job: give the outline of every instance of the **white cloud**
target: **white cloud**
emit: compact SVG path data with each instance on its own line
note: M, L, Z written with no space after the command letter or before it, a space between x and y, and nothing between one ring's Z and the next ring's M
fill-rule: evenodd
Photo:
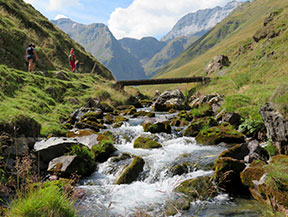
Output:
M32 4L37 0L24 0L26 3Z
M63 18L69 18L66 16L61 14L57 14L59 15L55 15L57 16L53 19L56 20Z
M125 37L137 38L139 39L145 36L158 35L162 35L167 33L176 23L180 18L188 13L194 12L200 9L210 8L223 5L232 0L207 0L203 1L199 0L136 0L127 8L118 8L114 10L110 17L108 24L109 28L117 39Z
M80 5L78 0L49 0L49 4L48 9L51 10L62 10L63 8L67 8L67 7Z

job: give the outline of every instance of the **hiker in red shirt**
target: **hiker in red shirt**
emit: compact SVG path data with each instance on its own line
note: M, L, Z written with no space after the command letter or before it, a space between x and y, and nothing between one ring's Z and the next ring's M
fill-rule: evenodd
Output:
M75 65L76 57L74 51L73 47L72 49L71 47L70 53L68 57L69 63L71 67L72 72L76 71L75 70Z

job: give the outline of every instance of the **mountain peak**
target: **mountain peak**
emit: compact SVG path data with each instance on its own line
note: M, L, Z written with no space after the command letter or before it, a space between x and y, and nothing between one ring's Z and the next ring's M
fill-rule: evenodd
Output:
M161 40L167 42L172 40L177 37L182 36L189 37L200 32L204 33L208 31L212 28L218 23L222 21L231 12L237 7L241 4L241 3L234 0L228 3L223 7L218 6L210 9L206 9L198 10L198 11L194 13L190 13L182 17L176 24L168 34L164 36Z

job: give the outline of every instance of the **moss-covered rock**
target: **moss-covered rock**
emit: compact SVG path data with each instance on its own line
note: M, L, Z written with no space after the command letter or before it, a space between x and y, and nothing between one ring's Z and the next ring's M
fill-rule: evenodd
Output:
M123 117L125 116L118 115L120 116L116 116L115 119L116 124L117 123L121 122L125 122L129 120L130 119Z
M231 193L242 194L246 194L248 191L247 187L244 186L241 181L240 177L240 173L245 169L246 165L238 160L230 157L221 157L223 158L218 158L216 161L215 168L214 179L217 184L219 187L227 192Z
M196 119L192 122L190 124L184 131L183 135L189 137L193 137L197 136L200 131L204 128L208 128L213 127L218 125L217 121L212 117L205 117L203 118L198 118Z
M115 137L112 132L108 131L103 132L105 133L99 134L98 135L97 139L98 143L102 143L104 141L108 141L112 144L116 143L115 142Z
M277 155L272 157L271 161L267 164L261 161L255 161L247 168L241 173L241 177L242 181L245 185L249 187L250 191L255 199L259 200L268 204L276 210L286 213L288 206L288 177L287 173L288 163L288 156L284 155Z
M175 126L179 127L179 126L181 127L186 126L188 125L191 120L192 122L193 117L190 115L185 111L182 111L178 113L171 121L171 126Z
M81 118L82 121L87 120L93 121L97 122L98 120L103 118L103 111L99 109L100 110L97 110L92 112L88 112L84 114Z
M187 180L181 183L174 191L179 192L185 194L190 201L192 202L198 200L206 200L210 198L215 197L217 194L217 190L215 186L212 181L211 177L207 176L203 177L200 177Z
M134 143L133 147L136 148L148 149L161 148L162 146L161 144L149 137L145 136L141 136L137 138L134 142Z
M174 166L169 169L173 176L178 175L180 175L191 172L194 170L195 170L196 166L195 163L185 162L184 163L178 164Z
M267 164L263 161L259 160L254 160L245 170L241 172L240 176L242 183L246 186L250 187L254 187L253 181L259 181L261 177L265 174L265 171L263 167Z
M188 114L190 116L194 118L199 118L208 116L212 116L213 114L213 112L211 106L208 104L204 104L202 105L197 108L192 109Z
M162 133L162 132L170 134L171 132L171 127L169 122L168 121L158 122L154 122L146 121L148 122L144 121L142 125L145 132L158 133Z
M107 113L104 117L104 123L107 124L113 124L114 120L114 119L112 115L108 113L108 115Z
M101 123L93 121L88 120L84 120L86 121L78 122L74 125L79 129L86 129L86 128L94 130L95 132L99 132L101 128L102 129L106 129L106 126L105 126Z
M128 167L126 167L124 171L116 181L115 184L129 184L136 180L139 175L143 170L143 169L145 162L142 157L135 157L131 163Z
M102 140L102 142L98 144L93 146L92 149L93 154L96 161L101 162L103 162L107 160L111 155L112 154L117 150L110 141L104 140Z
M134 118L137 117L142 116L151 117L149 118L154 117L155 117L155 113L153 112L139 111L135 113L134 113L132 117Z
M148 107L152 105L152 100L146 99L142 99L144 100L140 100L140 102L144 107Z
M177 199L177 200L169 202L167 205L166 216L173 216L177 214L178 212L179 214L179 210L184 210L182 211L189 210L191 206L190 203L190 201L183 197L181 197Z
M207 129L202 129L196 137L196 140L198 144L209 145L213 145L218 144L222 142L229 143L240 143L244 142L244 135L236 130L231 126L226 126L220 125L222 126L218 126Z

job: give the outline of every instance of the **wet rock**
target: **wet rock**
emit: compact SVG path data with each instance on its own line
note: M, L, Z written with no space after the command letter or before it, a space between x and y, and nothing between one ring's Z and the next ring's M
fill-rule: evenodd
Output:
M89 136L96 133L94 132L96 131L94 131L90 129L85 129L87 130L72 130L66 133L66 136L69 138L81 137L85 136Z
M204 129L200 131L198 135L196 136L196 140L198 144L209 145L213 145L218 144L222 142L227 143L240 143L244 142L244 135L236 130L231 126L230 127L228 126L221 125L219 126L213 127L208 129Z
M112 115L108 113L108 115L107 113L104 117L104 123L107 124L113 124L114 120L114 119Z
M136 148L148 149L161 148L162 146L161 144L151 138L147 136L141 135L143 136L138 137L134 142L134 143L133 147Z
M287 155L288 153L288 121L287 117L286 119L276 110L272 104L268 103L261 107L260 112L261 115L265 126L267 130L267 136L273 143L276 147L279 153Z
M204 176L206 177L200 177L187 180L181 183L174 191L179 192L185 194L191 203L192 202L198 200L206 200L210 198L215 197L217 194L217 190L215 186L212 181L212 178L208 176Z
M142 157L135 157L129 166L126 168L125 169L118 179L116 180L115 184L129 184L136 180L139 175L143 170L145 162Z
M229 66L231 63L228 57L224 55L217 55L219 56L215 56L212 61L208 64L204 70L208 75L210 75L220 70L225 66Z
M137 112L131 116L134 118L137 117L151 117L149 118L155 117L155 113L153 112L139 111Z
M152 107L154 111L168 111L173 108L174 109L179 110L183 110L188 109L188 105L187 107L185 97L183 94L179 89L175 89L177 90L166 91L160 95L154 103Z
M224 96L221 95L216 93L217 94L211 94L200 96L196 96L194 95L190 97L188 101L191 108L198 108L203 105L207 105L207 104L211 106L211 108L212 108L214 104L221 107L222 103L223 105Z
M153 104L152 101L153 100L145 99L144 100L140 100L140 104L141 103L143 107L149 107Z
M171 128L170 124L168 120L155 118L150 118L145 120L142 125L145 132L158 133L166 133L171 134Z
M267 165L266 162L259 160L255 160L243 170L240 175L242 183L246 186L250 187L254 187L254 181L259 181L261 178L265 173L265 171L264 166Z
M99 162L104 162L117 150L111 142L112 141L104 140L102 142L97 144L92 147L92 150L95 160Z
M190 162L183 162L185 163L178 164L174 166L169 169L172 174L172 176L185 174L191 172L192 172L197 168L195 164Z

